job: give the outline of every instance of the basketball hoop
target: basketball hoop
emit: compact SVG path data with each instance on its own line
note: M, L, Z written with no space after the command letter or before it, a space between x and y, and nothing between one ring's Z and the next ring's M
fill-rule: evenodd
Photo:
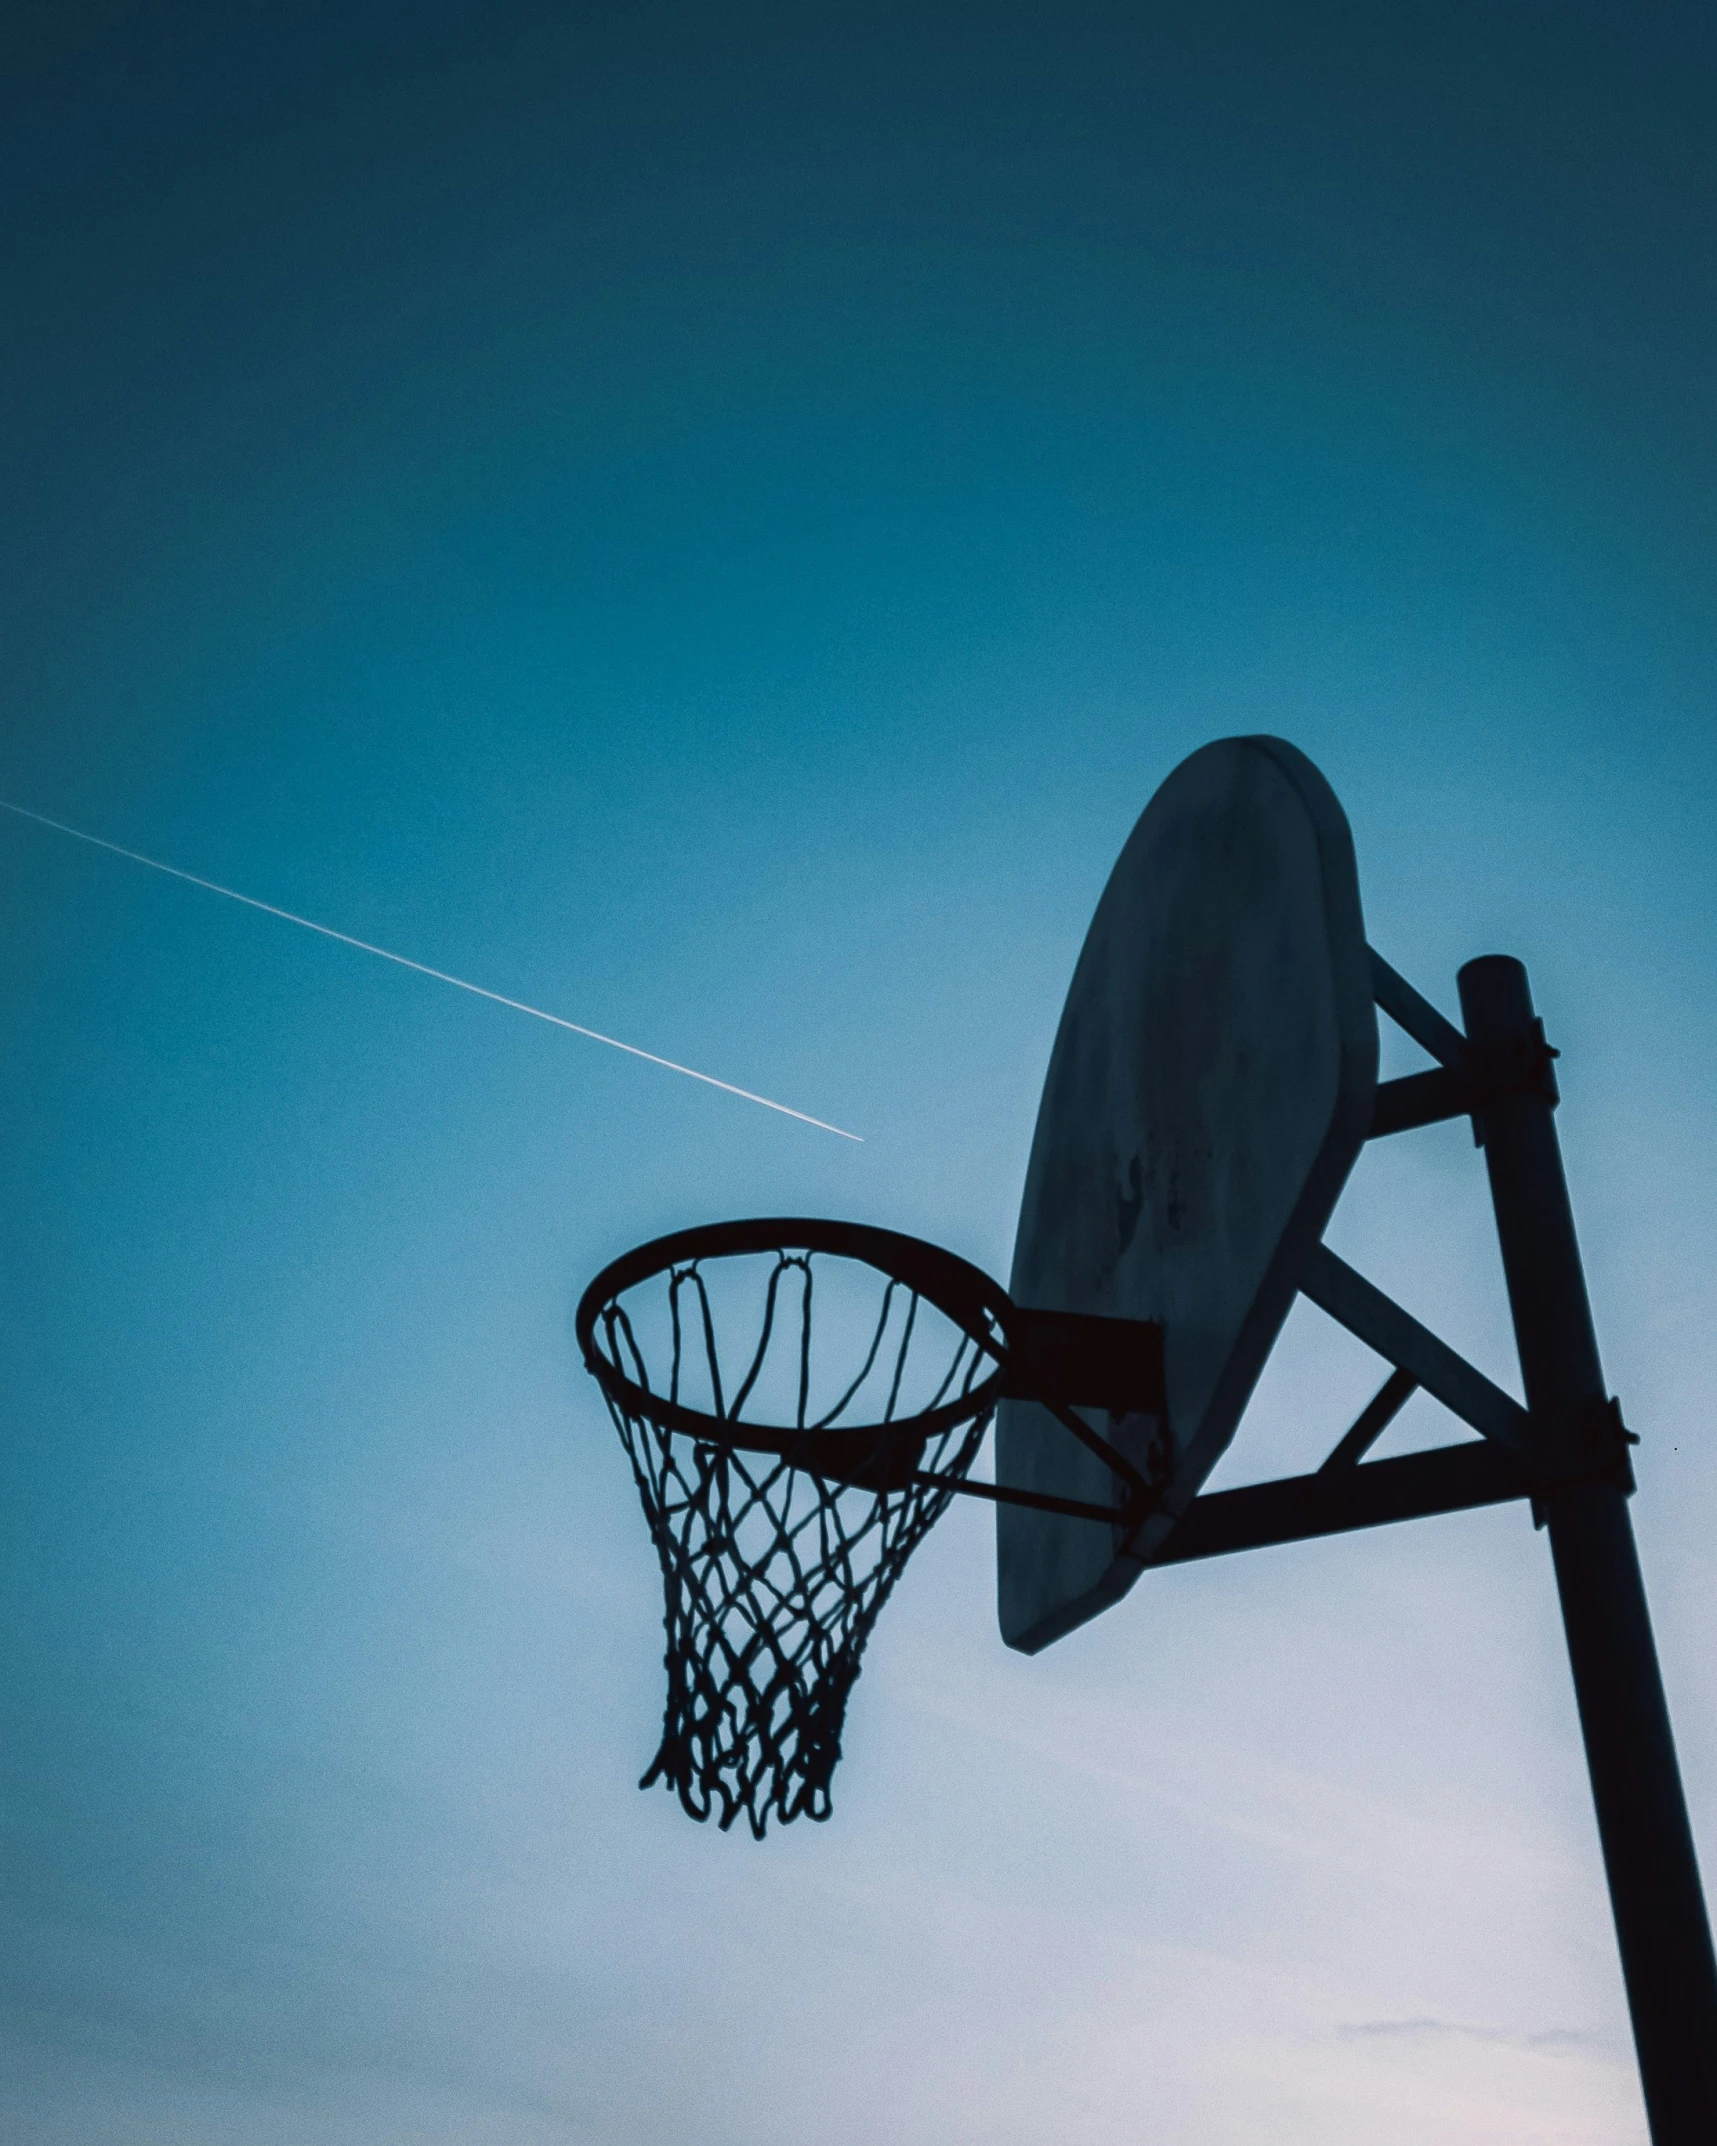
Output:
M1007 1644L1033 1654L1110 1607L1150 1568L1524 1499L1548 1528L1653 2139L1717 2139L1717 1968L1627 1509L1631 1436L1603 1380L1555 1130L1551 1052L1518 961L1482 956L1459 972L1464 1034L1366 944L1350 827L1322 774L1284 740L1251 736L1207 744L1169 774L1129 835L1095 911L1057 1030L1025 1179L1009 1289L938 1248L883 1229L809 1220L742 1222L690 1230L639 1248L598 1275L577 1309L577 1337L630 1455L663 1574L668 1694L662 1741L641 1786L662 1780L697 1819L826 1819L848 1701L871 1629L910 1555L958 1492L998 1505L998 1616ZM1469 1117L1486 1159L1527 1404L1515 1400L1334 1253L1324 1238L1343 1185L1368 1140ZM1391 1366L1384 1383L1313 1474L1206 1489L1298 1298L1314 1304ZM1480 1437L1368 1461L1383 1431L1420 1391ZM1435 1061L1433 1069L1377 1081L1380 1010ZM994 1414L994 1481L970 1474Z
M1066 1387L1067 1322L1019 1310L992 1279L956 1256L917 1239L863 1225L796 1219L709 1224L651 1242L613 1262L588 1287L576 1313L577 1338L629 1455L663 1573L668 1691L661 1745L639 1786L664 1781L691 1815L729 1828L742 1812L760 1840L769 1820L826 1819L848 1699L874 1622L912 1552L958 1492L1040 1502L966 1479L1003 1394L1031 1392L1109 1464L1120 1494L1109 1504L1053 1499L1053 1509L1113 1525L1130 1524L1152 1481L1072 1411L1074 1399L1098 1406L1151 1388L1153 1330L1118 1321L1075 1321L1081 1344L1102 1328L1112 1361Z

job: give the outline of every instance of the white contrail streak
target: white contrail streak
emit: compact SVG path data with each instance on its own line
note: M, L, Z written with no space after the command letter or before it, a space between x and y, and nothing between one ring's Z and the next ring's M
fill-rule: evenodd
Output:
M417 961L0 798L0 808L72 838L469 993L694 1080L860 1145L864 1137L738 1086Z

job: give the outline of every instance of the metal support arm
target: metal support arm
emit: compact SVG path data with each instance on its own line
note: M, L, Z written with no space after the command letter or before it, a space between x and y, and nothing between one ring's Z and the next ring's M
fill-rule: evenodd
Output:
M1500 1448L1485 1441L1472 1441L1421 1453L1199 1496L1148 1564L1164 1565L1489 1505L1529 1496L1532 1486L1525 1467Z
M1373 1119L1367 1138L1375 1139L1473 1113L1474 1101L1468 1082L1459 1074L1442 1067L1381 1083L1375 1089Z

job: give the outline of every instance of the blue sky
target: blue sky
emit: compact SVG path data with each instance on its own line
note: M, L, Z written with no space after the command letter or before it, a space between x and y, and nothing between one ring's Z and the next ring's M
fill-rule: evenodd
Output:
M1079 940L1113 858L1156 783L1207 737L1269 729L1312 754L1349 808L1373 942L1446 1008L1470 954L1520 953L1563 1058L1561 1123L1609 1376L1643 1439L1636 1517L1697 1831L1717 1841L1717 1675L1709 1658L1716 891L1712 42L1693 10L1459 6L1409 10L160 5L61 0L0 32L5 229L0 795L859 1130L857 1148L6 818L0 1249L5 1328L2 2114L31 2146L757 2141L1639 2141L1644 2133L1544 1542L1511 1510L1155 1575L1102 1622L1029 1663L996 1639L988 1516L950 1513L888 1607L855 1697L830 1825L723 1838L637 1788L661 1706L658 1581L621 1452L572 1351L570 1307L597 1265L657 1229L738 1212L830 1212L924 1233L1005 1275L1038 1088ZM1456 1125L1364 1157L1331 1241L1514 1387L1479 1160ZM1309 1464L1375 1383L1375 1366L1305 1309L1290 1324L1222 1480ZM1447 1435L1419 1400L1393 1446Z

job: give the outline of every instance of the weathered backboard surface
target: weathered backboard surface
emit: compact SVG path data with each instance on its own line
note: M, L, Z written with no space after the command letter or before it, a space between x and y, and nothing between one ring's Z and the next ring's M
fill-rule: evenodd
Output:
M1160 1507L1130 1540L1099 1523L998 1505L999 1615L1005 1641L1033 1653L1119 1599L1169 1533L1228 1444L1370 1125L1377 1066L1377 1026L1350 831L1335 795L1310 761L1284 741L1256 736L1219 741L1196 752L1170 775L1135 826L1102 896L1074 975L1051 1059L1027 1173L1009 1292L1028 1307L1161 1321L1168 1418L1086 1416L1167 1488ZM1007 1401L998 1412L997 1480L1098 1503L1116 1502L1116 1479L1040 1406Z

